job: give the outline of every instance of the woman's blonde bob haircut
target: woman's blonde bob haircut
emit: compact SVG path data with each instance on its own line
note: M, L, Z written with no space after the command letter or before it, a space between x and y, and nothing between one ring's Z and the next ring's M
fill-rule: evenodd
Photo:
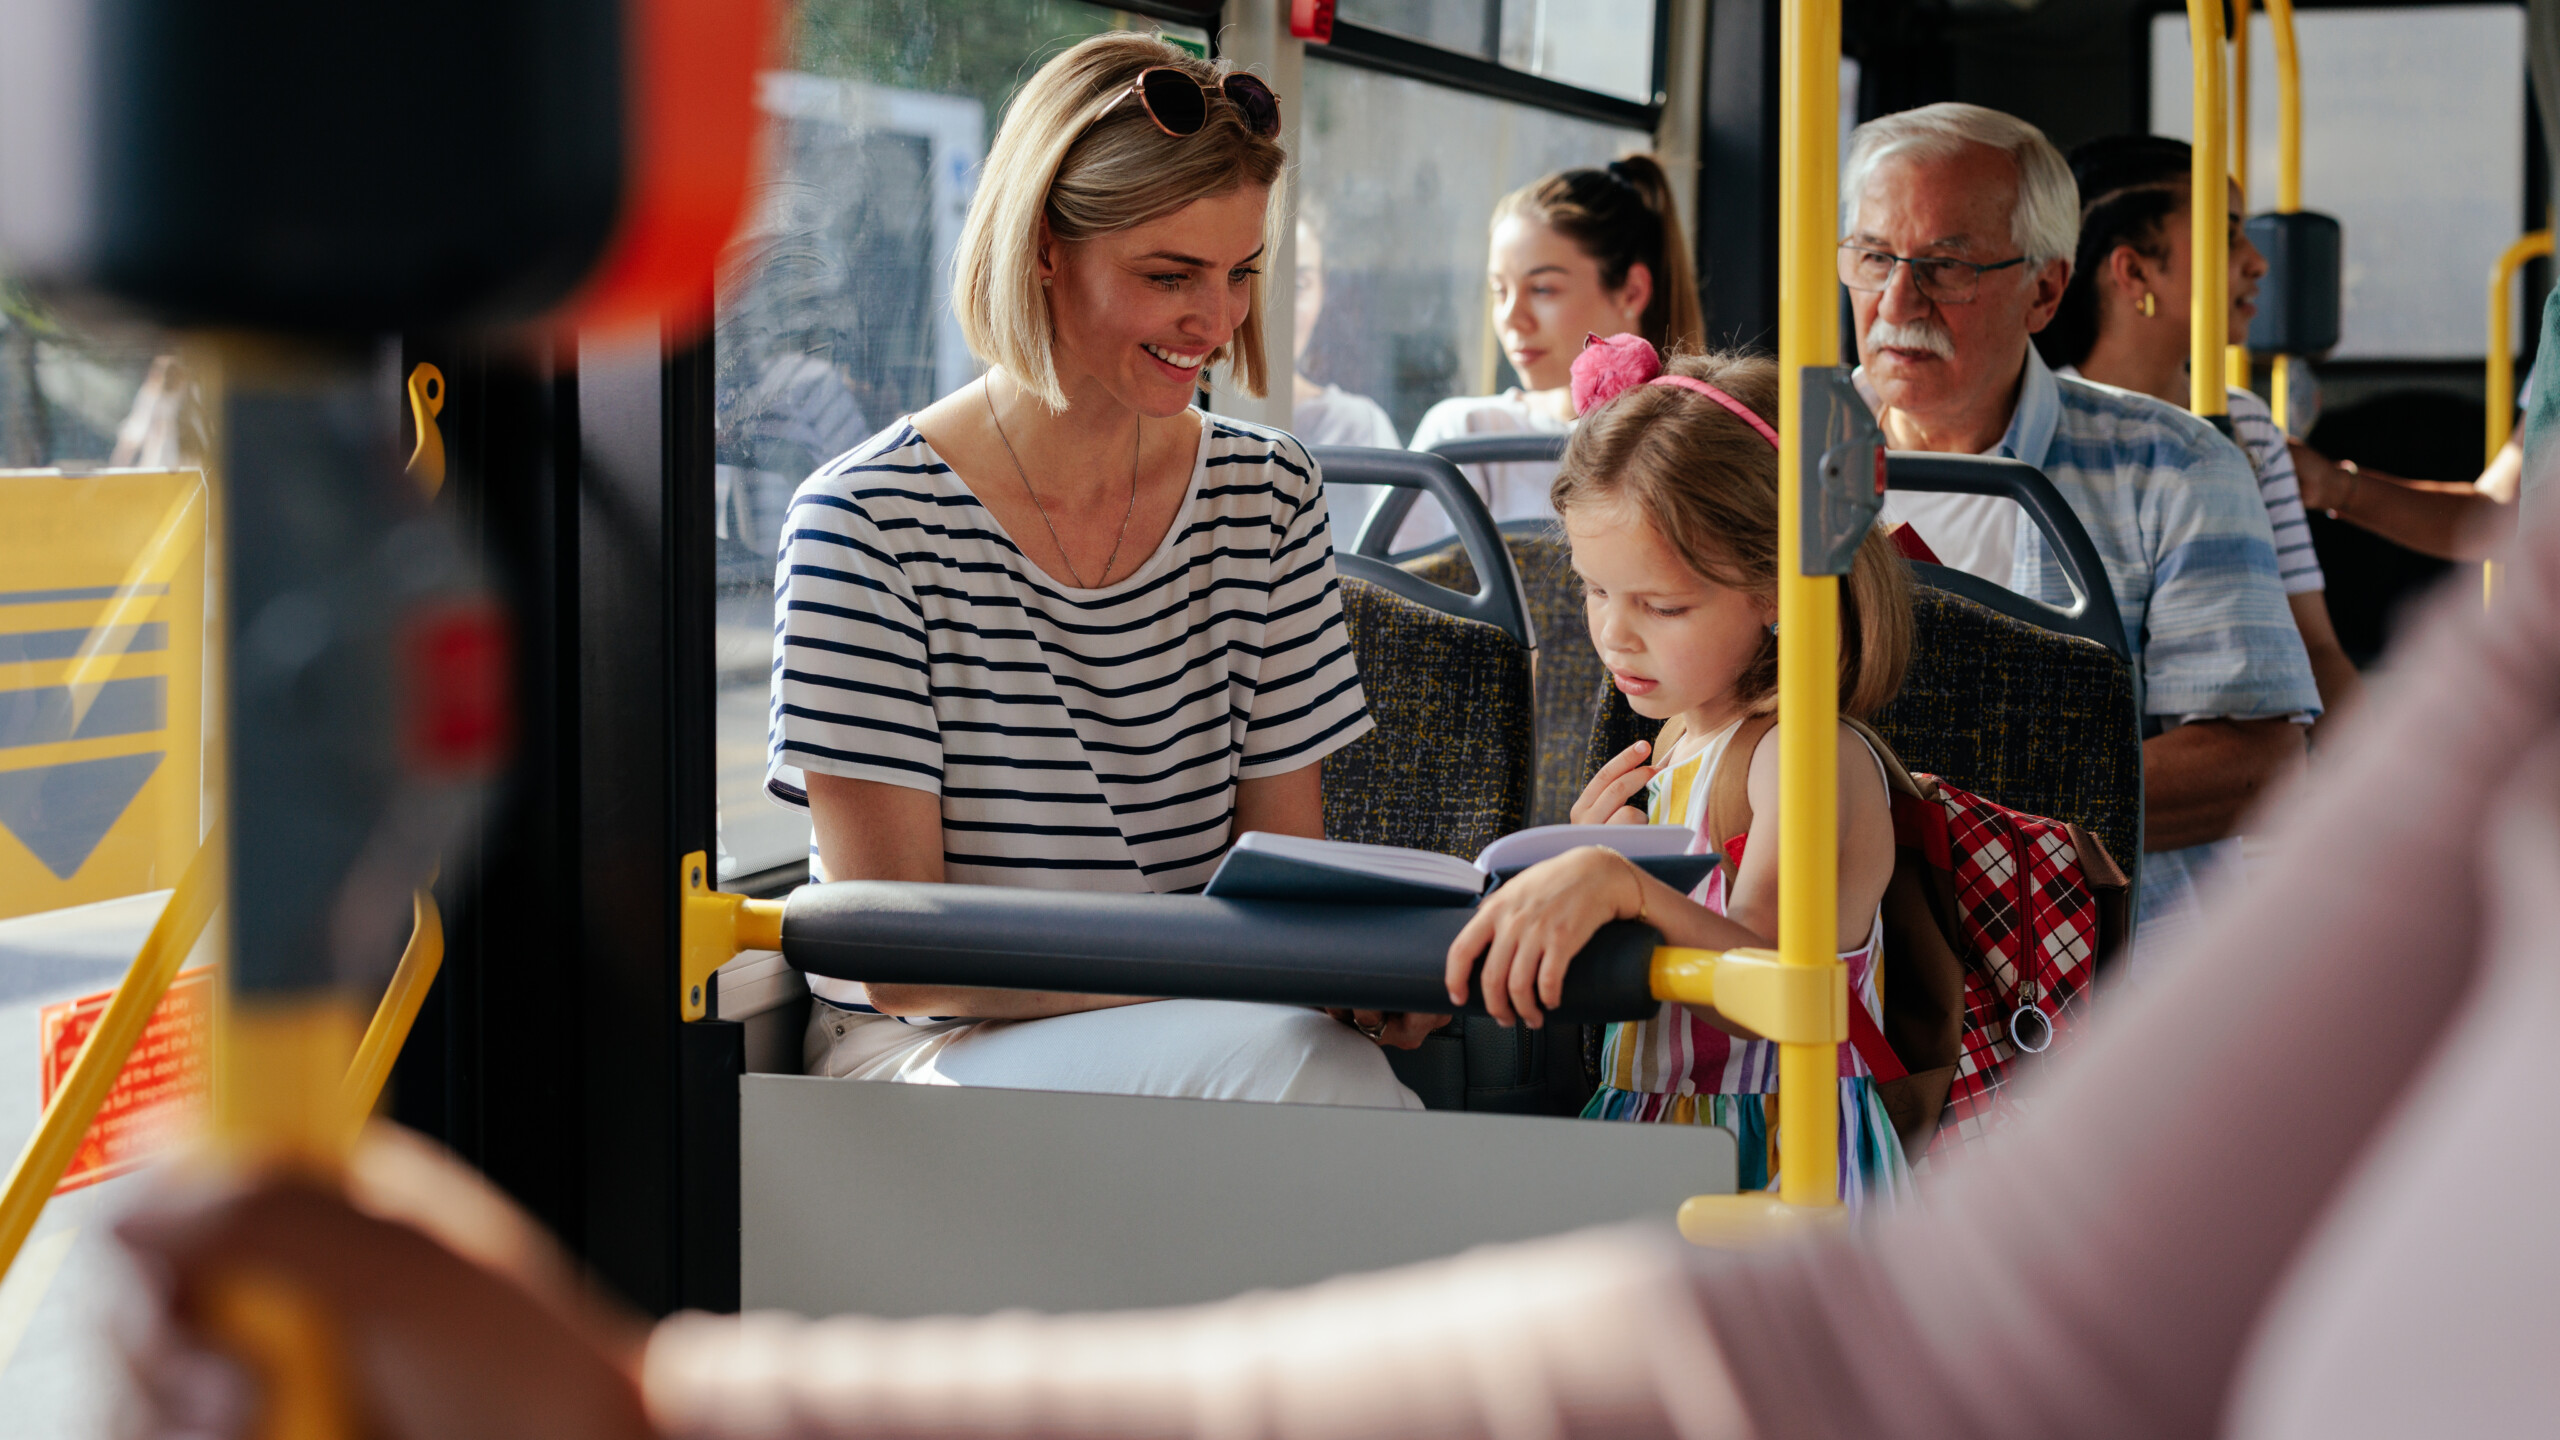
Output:
M954 267L953 303L969 347L1056 412L1069 404L1055 366L1053 314L1037 270L1043 219L1053 240L1068 245L1150 223L1197 201L1248 186L1278 187L1287 157L1277 141L1254 134L1218 89L1226 70L1148 35L1116 32L1084 41L1046 63L1013 99L988 156L962 232ZM1131 95L1111 105L1144 69L1159 66L1184 70L1209 88L1212 95L1203 129L1187 138L1167 135ZM1235 336L1206 363L1234 365L1236 388L1256 397L1264 393L1265 276L1252 276L1247 314ZM1274 203L1265 212L1266 255L1276 252L1283 205Z

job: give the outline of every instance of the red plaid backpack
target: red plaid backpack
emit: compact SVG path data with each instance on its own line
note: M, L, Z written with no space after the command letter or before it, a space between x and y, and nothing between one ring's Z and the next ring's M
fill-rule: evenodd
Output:
M1912 1160L1954 1154L2004 1127L2015 1114L2014 1099L2003 1092L2023 1057L2040 1054L2068 1032L2099 964L2125 942L2130 883L2099 840L2079 826L2014 810L1903 766L1889 745L1861 722L1847 722L1882 759L1892 794L1897 856L1883 904L1882 1026L1860 1005L1850 1005L1851 1037ZM1747 720L1725 750L1709 789L1710 839L1719 854L1750 829L1749 760L1776 717Z

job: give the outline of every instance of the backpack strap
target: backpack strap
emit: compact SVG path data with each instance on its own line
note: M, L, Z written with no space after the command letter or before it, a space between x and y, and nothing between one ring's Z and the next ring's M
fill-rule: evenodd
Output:
M1748 834L1753 822L1753 811L1748 792L1750 764L1760 743L1778 723L1775 712L1744 718L1727 744L1708 783L1707 814L1711 852L1723 857L1732 838Z

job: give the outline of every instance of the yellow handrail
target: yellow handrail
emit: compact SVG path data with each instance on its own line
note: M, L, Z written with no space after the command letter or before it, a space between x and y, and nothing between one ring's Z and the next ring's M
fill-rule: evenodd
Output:
M347 1073L347 1115L359 1127L372 1112L439 971L445 948L440 912L430 889L421 886L413 896L413 932L384 995L360 1043Z
M23 1148L0 1195L0 1276L11 1267L163 997L202 933L227 888L219 838L208 840L197 852L76 1057L70 1071Z
M2486 384L2487 414L2485 436L2484 465L2493 463L2511 436L2515 398L2513 321L2511 293L2516 272L2531 261L2554 253L2554 234L2549 229L2528 233L2506 247L2493 263L2488 282L2487 315Z
M2274 51L2278 92L2277 210L2282 213L2297 213L2302 207L2301 193L2302 115L2299 65L2292 0L2266 0Z
M2250 0L2235 0L2232 7L2233 31L2230 40L2230 96L2228 132L2231 177L2241 196L2240 212L2248 214L2250 102ZM2245 342L2227 344L2225 352L2225 384L2246 390L2252 379L2252 358Z
M2228 248L2226 228L2209 220L2227 213L2226 170L2224 45L2222 0L2187 0L2193 80L2193 135L2191 171L2192 295L2190 314L2191 409L2199 416L2213 418L2228 414L2223 357L2228 331Z
M2296 213L2301 209L2301 107L2298 58L2291 0L2266 0L2275 60L2278 96L2277 212ZM2290 430L2289 364L2280 355L2273 366L2270 387L2270 403L2279 428Z

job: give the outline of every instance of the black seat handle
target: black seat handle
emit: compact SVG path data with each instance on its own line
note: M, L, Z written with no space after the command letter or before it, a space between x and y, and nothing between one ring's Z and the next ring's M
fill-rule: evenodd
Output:
M1478 589L1471 595L1429 581L1355 545L1350 551L1336 550L1338 572L1372 584L1437 611L1497 626L1530 652L1536 649L1536 634L1525 599L1525 590L1509 550L1482 499L1451 462L1434 453L1369 447L1311 446L1307 452L1322 470L1326 486L1367 485L1389 488L1388 502L1428 490L1449 516L1477 578ZM1374 510L1368 528L1378 526Z
M2002 457L1958 455L1894 450L1887 452L1888 489L1916 493L1965 494L2008 498L2022 505L2056 556L2077 597L2070 607L2058 607L1993 586L2001 599L1990 600L1978 590L1991 582L1941 567L1923 573L1931 584L2008 611L2020 600L2047 617L2046 628L2093 640L2130 662L2132 651L2102 558L2076 515L2048 478L2032 465Z
M1560 461L1567 437L1563 434L1518 432L1454 437L1425 448L1425 452L1441 456L1455 465L1552 462ZM1413 491L1397 490L1384 495L1367 516L1351 547L1356 554L1385 557L1417 498ZM1522 522L1507 522L1500 527L1508 533L1518 533ZM1551 522L1528 522L1543 527Z

